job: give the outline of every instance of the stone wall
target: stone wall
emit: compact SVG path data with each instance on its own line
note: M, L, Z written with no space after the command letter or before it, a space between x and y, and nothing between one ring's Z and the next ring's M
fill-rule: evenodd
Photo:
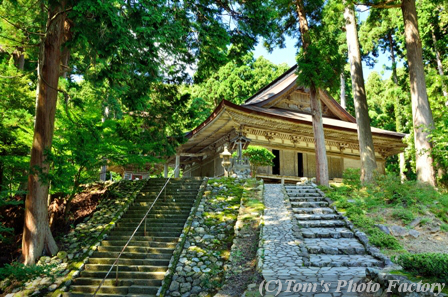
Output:
M234 233L234 228L238 214L244 179L210 179L194 216L191 228L186 236L186 240L178 262L175 267L175 271L168 289L165 293L161 292L160 296L176 296L189 297L206 296L220 287L224 281L224 276L225 266L229 258L230 253L229 248L232 244Z
M111 185L105 195L115 192L115 196L110 196L101 200L92 216L85 219L68 233L62 240L62 245L59 252L54 257L42 256L36 264L41 266L50 265L51 269L51 277L38 277L25 283L23 288L18 288L6 296L41 296L46 294L48 296L59 296L62 292L67 291L72 279L78 276L89 258L100 244L100 243L115 226L116 223L126 211L146 182L148 180L132 181L123 180L118 183ZM6 284L8 280L3 280L2 287Z

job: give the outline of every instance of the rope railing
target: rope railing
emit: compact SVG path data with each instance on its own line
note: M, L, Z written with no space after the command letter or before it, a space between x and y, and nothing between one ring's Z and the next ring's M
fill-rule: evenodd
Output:
M160 196L165 189L165 198L166 196L166 187L169 182L179 166L176 166L176 167L170 177L169 177L160 191L144 216L135 229L125 245L124 245L122 249L109 270L104 277L95 291L93 295L95 297L98 292L113 269L116 265L116 273L115 282L117 286L118 284L119 259L135 235L142 224L145 223L144 228L144 234L146 237L146 220L149 213Z

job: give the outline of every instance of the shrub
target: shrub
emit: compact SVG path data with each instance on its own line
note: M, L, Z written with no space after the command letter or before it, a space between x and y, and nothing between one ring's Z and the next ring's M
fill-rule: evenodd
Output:
M383 233L382 231L376 228L370 228L368 234L369 232L369 242L374 245L381 248L385 248L393 250L399 250L403 249L401 245L397 239L393 236L388 234Z
M448 282L448 254L434 253L428 253L414 254L406 253L395 257L393 261L400 265L404 268L404 269L420 275L431 277L435 277L443 282Z
M442 231L448 232L448 224L442 224L440 227Z
M50 270L57 266L55 265L34 265L28 266L18 262L14 262L11 264L6 264L4 267L0 268L0 279L5 279L7 278L14 279L20 282L25 282L40 276L54 277Z
M275 156L272 152L267 149L263 147L255 146L248 146L248 148L247 149L243 151L243 155L248 157L252 168L251 169L253 173L253 177L254 176L256 175L256 171L259 166L273 166L273 162L272 161L275 157Z
M415 217L413 213L409 210L401 207L396 209L392 212L392 217L396 219L400 219L402 220L404 224L409 224Z
M357 189L359 189L361 186L361 182L360 178L361 172L360 174L360 169L351 168L347 168L343 173L343 181L345 185L351 186Z
M363 215L353 215L349 216L350 220L359 228L367 234L369 239L369 242L374 245L381 248L386 248L394 250L401 250L402 247L398 240L393 236L388 234L383 233L382 231L375 227L375 222L374 220Z
M406 181L402 183L399 176L388 174L390 175L377 175L375 183L367 185L367 190L375 199L387 204L394 206L396 205L406 207L412 206L419 204L427 205L432 203L440 197L440 195L435 189L430 186L413 181Z

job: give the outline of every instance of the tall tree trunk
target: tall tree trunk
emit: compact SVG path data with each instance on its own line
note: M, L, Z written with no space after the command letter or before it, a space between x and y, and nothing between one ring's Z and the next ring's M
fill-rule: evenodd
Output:
M2 192L4 187L3 188L4 172L4 166L2 162L0 162L0 195L1 193Z
M45 35L42 39L39 55L39 68L37 105L33 143L31 152L30 173L28 180L28 193L25 203L25 218L22 245L22 255L25 265L34 264L44 251L49 254L55 254L58 248L49 229L47 199L49 190L48 183L43 176L48 173L49 165L46 161L46 153L51 150L58 91L58 81L60 72L61 50L64 34L64 26L66 15L63 11L65 7L65 1L61 1L56 6L49 9Z
M341 91L340 98L341 105L345 110L346 108L346 81L344 71L342 71L340 75L340 93Z
M394 45L392 32L389 32L388 34L389 46L391 55L392 69L392 75L393 81L396 86L398 86L398 80L396 63Z
M358 130L358 135L361 163L361 179L362 183L367 183L372 181L374 177L374 173L377 168L374 146L371 130L364 82L358 36L355 14L353 4L350 4L344 1L345 6L344 15L346 22L346 32L349 58L355 109L356 118Z
M418 28L417 14L415 4L415 0L402 0L402 11L405 28L405 36L410 79L410 83L414 132L414 137L416 153L416 163L417 181L424 182L436 186L435 175L431 153L432 148L428 137L429 133L428 129L430 130L434 128L434 122L427 95L424 68L422 57L422 46Z
M105 157L103 160L104 164L101 166L100 173L100 181L106 181L107 173L107 160ZM109 110L108 106L105 106L103 115L102 119L102 123L104 123L109 116Z
M391 54L392 70L392 78L394 83L398 88L398 78L397 71L394 45L392 32L388 32L389 48ZM402 132L401 120L400 109L400 99L397 95L394 110L395 110L396 128L397 132ZM399 162L400 178L403 183L407 179L405 174L406 170L406 164L404 152L400 152L398 156L399 156Z
M437 43L437 39L434 30L435 29L431 30L434 49L436 56L437 68L438 72L442 79L442 91L445 98L448 98L448 93L444 80L444 75L443 66L439 49ZM448 100L446 103L447 107L448 105Z
M310 103L311 107L314 137L315 143L316 165L316 180L319 185L329 186L329 181L328 162L326 152L324 131L323 128L322 111L320 99L317 95L317 91L313 82L310 87ZM300 29L303 47L305 54L311 42L309 34L309 28L306 16L304 5L302 0L298 0L296 3L296 7L299 19Z
M313 127L315 143L316 165L316 179L318 184L322 185L329 186L329 179L328 162L326 152L325 140L323 127L322 114L321 102L317 94L315 86L310 86L310 96Z

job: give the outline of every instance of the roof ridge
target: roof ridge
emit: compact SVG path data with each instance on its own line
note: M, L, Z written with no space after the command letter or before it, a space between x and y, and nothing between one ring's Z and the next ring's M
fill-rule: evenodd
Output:
M291 73L297 69L297 64L296 64L286 71L285 72L270 83L259 90L253 95L250 98L246 99L242 105L242 106L252 104L249 102L255 99L262 94L267 90L275 86L291 75Z

